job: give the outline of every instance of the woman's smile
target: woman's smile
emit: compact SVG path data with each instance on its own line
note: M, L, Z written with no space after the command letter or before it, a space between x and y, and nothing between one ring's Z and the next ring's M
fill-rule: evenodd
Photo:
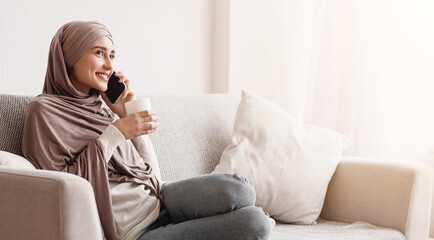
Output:
M106 72L97 72L96 74L98 78L106 82L108 82L109 78L109 76L110 74Z

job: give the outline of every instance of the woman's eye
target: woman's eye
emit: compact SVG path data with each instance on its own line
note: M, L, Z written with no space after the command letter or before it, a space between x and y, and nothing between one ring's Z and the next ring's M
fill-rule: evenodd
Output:
M103 56L103 51L96 51L96 54L100 56Z
M110 59L113 60L115 57L115 55L110 55Z

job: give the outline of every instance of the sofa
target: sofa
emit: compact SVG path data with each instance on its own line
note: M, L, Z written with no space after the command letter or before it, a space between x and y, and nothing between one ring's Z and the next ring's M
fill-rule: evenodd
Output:
M322 211L317 223L313 225L298 225L277 223L270 236L270 240L317 239L392 240L396 239L419 240L428 239L432 190L432 170L426 166L410 162L389 162L385 160L343 156L329 184ZM33 167L7 164L8 160L2 159L0 163L0 239L89 240L101 239L98 215L91 185L85 180L72 174L34 169ZM211 173L217 164L224 149L230 143L236 110L240 99L238 95L222 94L199 94L197 95L167 95L151 96L153 107L159 118L160 126L156 132L150 136L159 159L163 181L171 181ZM33 96L25 96L0 94L0 148L3 158L10 156L9 163L22 154L21 147L25 108Z

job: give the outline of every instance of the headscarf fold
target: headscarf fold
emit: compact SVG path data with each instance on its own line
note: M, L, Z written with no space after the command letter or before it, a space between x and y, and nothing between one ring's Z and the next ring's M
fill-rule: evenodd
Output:
M42 169L68 172L84 178L91 183L93 188L104 238L110 240L118 239L111 203L109 181L122 182L135 182L151 189L160 198L160 185L149 164L145 163L130 140L123 142L117 147L108 163L105 161L102 147L97 139L101 134L115 119L115 114L109 109L103 106L99 91L93 90L88 94L79 92L73 86L68 76L68 72L91 45L100 38L104 36L113 41L110 33L104 25L96 22L88 22L76 21L65 24L58 30L51 43L45 82L42 94L34 98L27 106L22 148L24 156L38 168Z

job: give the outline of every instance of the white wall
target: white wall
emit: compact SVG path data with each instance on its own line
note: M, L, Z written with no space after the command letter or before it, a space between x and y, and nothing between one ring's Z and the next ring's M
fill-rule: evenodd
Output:
M96 20L108 26L114 38L117 55L115 62L116 70L122 70L131 81L132 89L139 94L185 94L225 92L225 84L215 84L214 80L224 77L225 64L219 63L226 56L221 54L227 51L224 41L227 25L218 19L227 16L227 1L209 0L161 0L157 1L147 0L130 0L126 1L110 0L99 0L91 1L83 0L67 1L45 0L18 0L10 1L0 0L0 93L35 95L41 92L44 80L49 46L52 38L61 25L74 20ZM223 37L222 41L212 40ZM215 68L224 70L216 72Z

